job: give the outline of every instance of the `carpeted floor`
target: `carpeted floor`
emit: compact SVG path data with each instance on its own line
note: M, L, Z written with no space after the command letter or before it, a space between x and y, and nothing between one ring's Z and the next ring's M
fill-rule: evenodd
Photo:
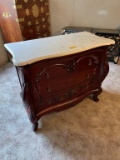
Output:
M88 98L84 99L81 103L72 108L61 112L53 113L43 116L39 121L39 131L35 134L31 129L31 124L28 118L19 95L20 91L20 87L14 66L10 63L7 63L6 65L0 68L0 160L119 160L120 158L120 66L109 62L110 67L110 71L102 86L103 92L99 97L100 101L96 103Z

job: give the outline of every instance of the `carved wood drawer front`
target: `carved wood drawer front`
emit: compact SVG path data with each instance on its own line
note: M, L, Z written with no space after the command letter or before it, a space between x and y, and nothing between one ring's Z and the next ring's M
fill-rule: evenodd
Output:
M53 85L46 85L45 87L39 84L35 84L33 88L32 87L34 101L38 111L40 111L44 109L49 106L57 104L62 103L75 98L85 93L90 91L91 90L96 88L97 84L97 80L93 78L91 78L88 80L85 79L84 81L74 84L71 83L70 87L65 86L67 85L65 84L69 82L69 81L64 82L57 85L55 83L54 87Z
M97 55L95 54L84 55L83 57L79 56L78 55L73 57L74 56L63 58L65 59L54 59L50 61L49 60L45 61L41 61L41 64L35 64L30 70L32 82L32 90L33 94L34 102L38 111L40 111L46 108L47 107L57 104L62 103L79 96L94 89L95 89L98 84L98 77L100 70L99 60L101 59L101 52L98 52Z

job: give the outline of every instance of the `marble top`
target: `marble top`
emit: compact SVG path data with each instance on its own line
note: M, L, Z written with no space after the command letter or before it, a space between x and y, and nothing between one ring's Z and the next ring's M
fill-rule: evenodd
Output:
M56 36L44 38L35 39L31 40L18 42L8 43L4 45L7 50L9 51L12 56L12 60L15 66L22 66L30 64L38 61L43 59L57 57L68 55L84 51L102 46L110 45L111 44L115 44L114 40L102 37L99 37L91 33L87 32L80 32L78 33L74 33L63 35Z

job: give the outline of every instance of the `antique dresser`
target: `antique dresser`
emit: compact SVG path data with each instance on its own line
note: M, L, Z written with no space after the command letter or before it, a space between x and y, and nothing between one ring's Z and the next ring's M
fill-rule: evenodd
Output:
M87 96L92 95L94 101L98 101L98 95L102 92L101 85L108 72L109 68L108 63L106 59L106 49L109 44L115 44L113 40L97 36L91 33L85 32L79 32L81 33L76 33L51 37L47 38L43 38L25 41L5 44L6 49L10 52L13 58L12 61L16 67L21 87L21 96L26 110L33 125L33 131L37 130L38 126L38 121L40 117L50 112L63 110L73 106L82 100Z

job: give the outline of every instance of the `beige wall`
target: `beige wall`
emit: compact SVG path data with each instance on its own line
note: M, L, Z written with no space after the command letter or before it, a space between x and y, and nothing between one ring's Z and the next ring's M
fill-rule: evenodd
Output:
M120 28L120 0L50 0L50 7L51 23L51 27L53 35L55 34L59 34L61 29L62 28L69 25L76 26L82 26L98 28L104 28L113 29Z
M0 66L4 65L8 60L8 57L6 51L4 47L3 38L1 34L1 30L0 32Z

